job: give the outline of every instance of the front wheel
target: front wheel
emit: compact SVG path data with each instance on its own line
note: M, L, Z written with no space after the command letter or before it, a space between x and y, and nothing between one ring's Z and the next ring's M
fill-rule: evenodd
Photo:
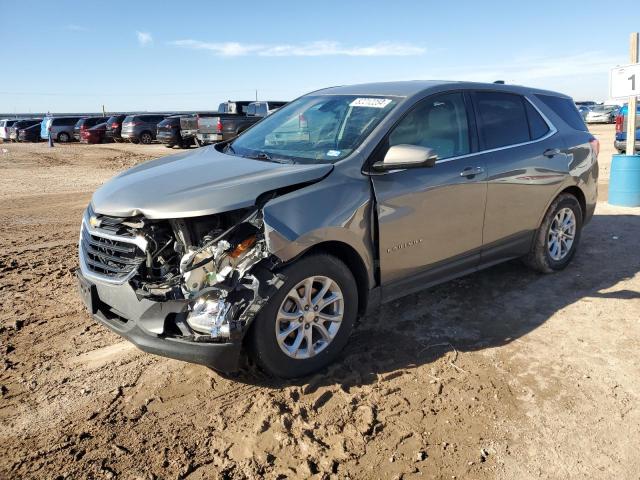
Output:
M268 302L255 319L249 335L249 352L257 364L268 373L283 378L294 378L310 374L332 362L346 345L357 315L358 293L353 275L343 262L330 255L317 254L306 257L284 268L282 272L286 279L282 287Z
M583 215L580 204L575 196L566 193L558 196L551 204L537 232L530 252L524 259L525 263L530 267L543 273L550 273L564 269L571 261L577 248L581 234Z

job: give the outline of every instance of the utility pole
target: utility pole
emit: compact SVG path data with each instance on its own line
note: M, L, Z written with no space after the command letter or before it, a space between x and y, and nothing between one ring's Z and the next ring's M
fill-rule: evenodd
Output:
M258 101L258 91L256 88L255 93L255 101Z
M106 116L105 107L103 103L102 108L103 117L105 117Z
M630 96L628 101L627 120L626 154L631 155L635 154L636 123L637 113L637 97L633 95ZM630 35L630 64L636 64L640 62L638 45L639 43L639 32L635 32Z

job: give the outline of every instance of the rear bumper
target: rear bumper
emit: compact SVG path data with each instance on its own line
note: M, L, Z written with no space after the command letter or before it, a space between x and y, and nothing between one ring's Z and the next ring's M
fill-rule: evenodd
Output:
M197 137L198 141L202 144L208 144L215 143L219 142L223 140L223 136L222 134L214 133L202 133L198 132Z
M614 147L619 151L625 151L626 149L626 140L615 140L614 143ZM640 140L636 140L635 143L634 148L635 146L635 151L640 151Z
M180 143L182 140L181 136L173 134L174 133L164 132L158 132L156 136L156 140L161 143L166 144L172 144L174 145Z
M94 283L85 277L80 269L76 271L80 294L87 308L94 319L145 352L192 363L204 365L219 371L228 373L237 371L242 343L222 343L196 342L187 337L164 334L167 324L186 315L186 305L180 301L155 302L146 299L138 300L130 284L112 285Z
M110 130L106 130L105 133L105 137L114 139L118 139L121 138L120 132L116 130L117 131Z

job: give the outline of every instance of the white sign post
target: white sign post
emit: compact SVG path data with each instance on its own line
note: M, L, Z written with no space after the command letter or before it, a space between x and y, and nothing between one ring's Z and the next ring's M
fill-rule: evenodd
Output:
M640 61L638 53L639 33L635 32L630 35L630 65L615 68L610 71L610 94L612 98L628 97L627 122L626 151L626 155L635 155L636 122L637 112L637 96L640 95Z
M617 99L640 96L640 64L635 64L616 67L610 70L610 97Z

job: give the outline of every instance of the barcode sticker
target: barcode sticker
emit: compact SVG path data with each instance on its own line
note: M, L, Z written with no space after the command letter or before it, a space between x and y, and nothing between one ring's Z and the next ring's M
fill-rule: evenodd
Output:
M387 106L393 100L385 98L369 98L363 97L365 98L357 98L350 103L350 107L360 107L379 108L383 108Z

